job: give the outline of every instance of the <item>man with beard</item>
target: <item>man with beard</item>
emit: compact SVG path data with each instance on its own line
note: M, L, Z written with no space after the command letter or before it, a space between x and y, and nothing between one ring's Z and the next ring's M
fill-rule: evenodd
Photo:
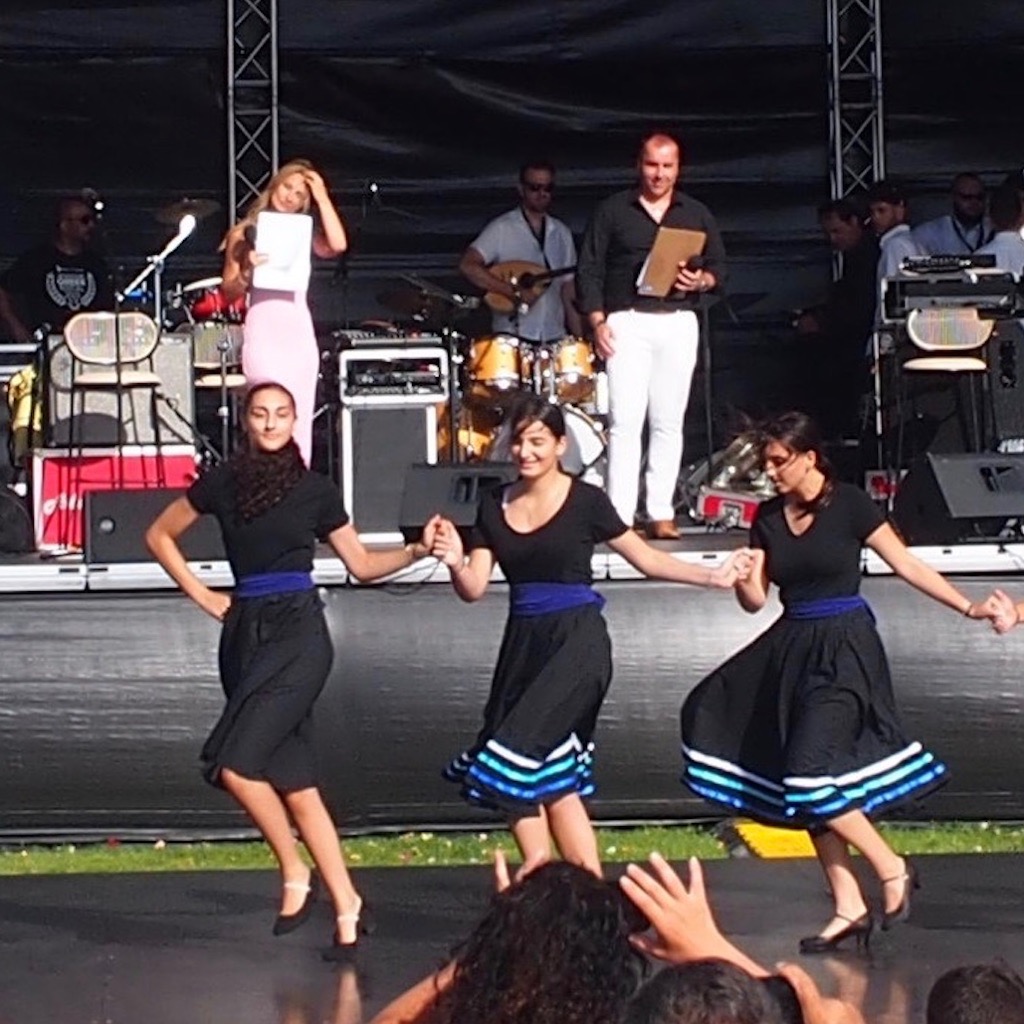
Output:
M954 178L951 189L952 212L941 217L924 222L913 229L912 233L915 241L926 255L964 255L974 253L991 238L991 231L985 219L986 189L979 176L972 172L962 172Z
M45 324L51 332L58 333L72 316L82 311L107 310L113 308L113 295L108 268L103 258L90 249L96 226L96 216L93 207L80 196L70 196L59 200L53 239L27 251L0 277L0 321L10 337L22 344L31 342L34 331Z

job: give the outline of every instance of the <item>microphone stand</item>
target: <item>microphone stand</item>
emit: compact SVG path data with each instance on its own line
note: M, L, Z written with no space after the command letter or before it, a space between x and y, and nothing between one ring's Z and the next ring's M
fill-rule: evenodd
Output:
M178 400L158 389L156 393L157 398L162 401L181 424L187 428L202 456L204 465L216 465L227 459L227 451L222 455L217 451L210 440L198 427L194 421L187 418L180 410Z
M162 306L163 296L161 283L163 270L166 260L189 236L195 229L197 222L195 215L187 214L180 220L177 234L169 240L162 251L147 258L147 264L126 287L115 292L115 300L118 305L122 304L127 296L147 280L151 274L155 276L154 293L154 319L157 323L158 331L162 329Z
M126 297L153 275L155 279L154 290L154 320L157 332L157 345L163 328L162 319L162 272L166 260L189 236L197 227L197 218L191 214L186 214L180 219L177 234L171 238L160 252L147 258L147 264L128 285L121 289L115 289L115 384L117 407L117 446L120 450L124 399L120 320L121 307Z
M710 320L710 308L719 301L719 296L709 292L703 292L698 294L698 323L700 339L699 345L704 374L703 393L705 408L705 482L710 487L712 475L714 450L713 414L712 358Z

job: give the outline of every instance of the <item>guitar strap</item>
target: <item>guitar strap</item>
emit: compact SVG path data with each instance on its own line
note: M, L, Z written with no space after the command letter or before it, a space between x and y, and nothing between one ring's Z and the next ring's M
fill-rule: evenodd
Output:
M543 216L539 230L535 230L529 220L521 206L520 211L528 229L537 242L540 249L541 255L545 269L550 271L552 268L545 249L545 245L548 221L546 216Z

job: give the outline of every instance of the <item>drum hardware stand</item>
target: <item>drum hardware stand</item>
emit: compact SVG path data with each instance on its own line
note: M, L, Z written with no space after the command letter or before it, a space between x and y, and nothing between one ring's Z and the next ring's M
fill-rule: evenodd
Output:
M220 422L222 458L226 460L230 453L230 416L231 412L230 397L227 384L228 365L228 353L231 347L230 337L225 329L224 335L216 341L220 367L219 400L217 415Z
M202 462L207 465L216 465L227 458L227 452L220 454L206 435L202 433L196 423L181 412L178 399L166 394L158 388L155 393L158 400L164 403L182 425L186 427L192 437L201 456Z
M442 328L440 332L446 348L449 362L447 388L448 388L449 432L448 453L449 459L453 464L461 461L459 455L458 428L461 416L461 395L459 385L463 360L459 345L462 335L449 325Z
M330 349L321 350L320 361L321 368L334 363L334 373L322 370L318 375L318 383L324 384L325 400L315 409L311 420L315 422L323 416L327 416L327 473L334 482L340 486L341 482L338 477L338 462L335 457L335 443L340 428L338 416L340 405L340 376L338 346L336 341Z
M714 451L713 417L712 356L710 337L710 309L719 299L706 293L700 293L698 300L698 324L700 336L700 347L704 373L703 385L705 408L705 453L707 478L710 484Z

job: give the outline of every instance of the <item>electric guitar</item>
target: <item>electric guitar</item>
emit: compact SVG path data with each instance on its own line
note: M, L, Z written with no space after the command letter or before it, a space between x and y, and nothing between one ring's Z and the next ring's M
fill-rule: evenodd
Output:
M549 270L542 266L528 261L507 261L489 266L489 272L517 289L520 293L522 302L531 305L546 289L552 280L575 271L575 265ZM493 291L485 293L484 300L493 311L510 316L514 311L515 305L512 300L502 294Z

